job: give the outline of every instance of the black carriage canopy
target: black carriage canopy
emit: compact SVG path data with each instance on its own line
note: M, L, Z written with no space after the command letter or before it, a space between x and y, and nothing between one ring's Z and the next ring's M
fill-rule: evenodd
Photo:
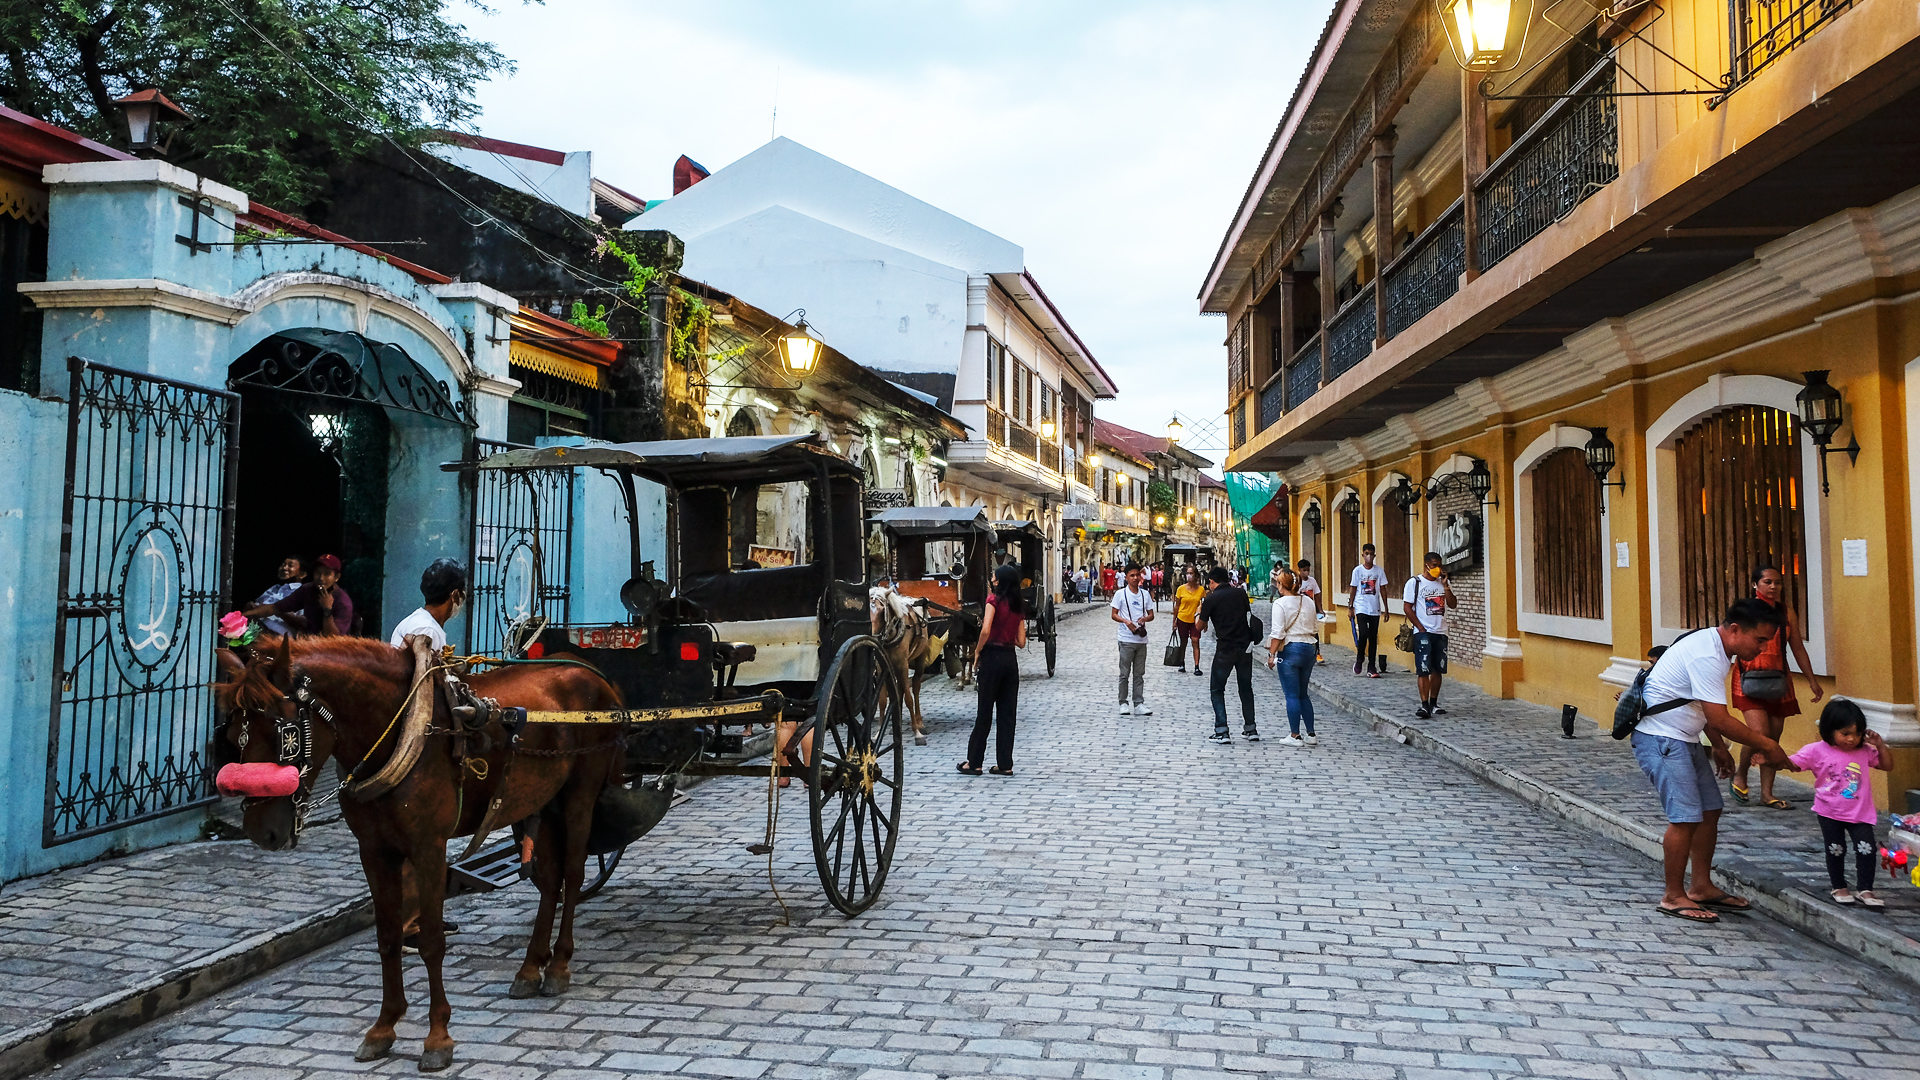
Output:
M446 472L471 468L512 470L594 468L625 471L666 484L683 487L706 483L740 483L775 484L813 479L823 464L831 474L862 475L860 466L829 450L816 432L803 434L695 439L513 449L494 454L477 462L452 462L441 465Z
M1013 537L1028 537L1045 540L1047 536L1037 523L1031 520L1001 520L992 522L992 528L1003 540Z
M979 507L899 507L885 510L871 516L869 520L880 525L891 535L901 538L930 539L962 539L971 535L990 535L992 531L983 509Z

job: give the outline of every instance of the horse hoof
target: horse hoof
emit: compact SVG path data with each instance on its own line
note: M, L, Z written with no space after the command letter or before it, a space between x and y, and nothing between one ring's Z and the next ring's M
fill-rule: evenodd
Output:
M446 1069L452 1064L454 1053L453 1047L449 1046L444 1048L424 1050L419 1062L418 1069L422 1072L432 1072Z
M551 997L556 997L564 994L570 985L570 976L556 978L552 976L547 976L540 985L539 992L542 996Z
M376 1039L370 1037L365 1039L357 1049L354 1056L356 1062L370 1062L384 1058L390 1054L395 1039L391 1037Z
M510 999L524 999L531 998L539 994L541 990L541 983L530 979L515 978L510 986L509 995Z
M916 734L914 737L915 744L923 746L928 744L928 737L924 734Z

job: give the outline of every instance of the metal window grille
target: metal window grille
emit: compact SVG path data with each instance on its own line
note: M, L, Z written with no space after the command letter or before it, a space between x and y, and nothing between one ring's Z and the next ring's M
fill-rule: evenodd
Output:
M501 655L510 628L521 619L540 614L556 625L569 622L573 489L571 473L566 470L511 472L482 470L476 474L473 508L466 650L470 653ZM516 445L489 440L476 440L476 456L483 457Z
M1605 617L1603 583L1606 572L1601 541L1602 494L1580 450L1569 448L1553 452L1535 466L1531 474L1532 514L1533 610L1540 614L1595 619Z
M1329 380L1336 378L1352 368L1372 351L1377 325L1373 302L1374 284L1368 283L1335 316L1329 327Z
M1730 28L1735 44L1729 79L1730 88L1742 84L1851 7L1853 0L1729 0Z
M1388 336L1398 335L1455 294L1464 268L1463 202L1456 202L1410 244L1404 253L1390 265L1383 276L1387 291Z
M213 800L210 741L218 732L212 691L217 622L229 588L239 416L237 395L100 366L70 358L70 386L63 522L42 844L50 846L191 809Z
M1750 595L1750 573L1757 567L1771 562L1787 578L1786 598L1796 615L1806 612L1805 529L1801 498L1801 455L1796 421L1788 412L1757 406L1740 406L1711 415L1684 434L1675 444L1679 550L1678 586L1683 596L1684 626L1717 626L1732 602Z
M1609 62L1598 67L1575 87L1570 97L1558 103L1490 167L1476 191L1480 233L1478 238L1481 270L1489 269L1618 177L1618 103L1611 93L1616 66Z

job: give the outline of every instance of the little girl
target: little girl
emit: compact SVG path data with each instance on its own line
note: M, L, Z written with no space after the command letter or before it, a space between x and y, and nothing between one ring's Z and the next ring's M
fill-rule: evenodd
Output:
M1872 910L1886 906L1872 891L1877 849L1873 826L1877 819L1871 780L1871 769L1887 770L1887 756L1881 737L1869 728L1861 708L1849 699L1833 698L1823 710L1818 725L1821 742L1809 744L1789 758L1794 770L1814 772L1816 793L1813 808L1818 817L1826 849L1826 858L1834 902L1847 906L1857 902ZM1850 895L1845 876L1845 856L1851 849L1857 866L1858 892Z

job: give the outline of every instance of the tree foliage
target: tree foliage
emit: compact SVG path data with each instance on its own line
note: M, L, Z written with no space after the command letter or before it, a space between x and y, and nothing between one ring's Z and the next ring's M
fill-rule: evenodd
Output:
M112 99L153 86L193 117L177 129L168 160L241 188L266 203L303 208L323 190L325 166L340 156L361 152L385 136L415 143L427 129L458 127L478 114L473 92L489 75L513 71L507 57L447 18L439 0L0 0L0 97L13 107L110 145L126 146L126 130Z

